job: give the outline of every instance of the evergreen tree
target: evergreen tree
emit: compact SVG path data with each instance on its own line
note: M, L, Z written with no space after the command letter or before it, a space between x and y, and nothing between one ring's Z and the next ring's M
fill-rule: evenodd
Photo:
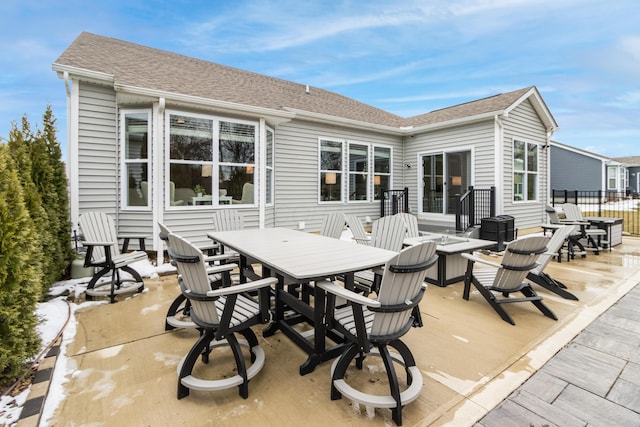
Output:
M24 201L22 188L16 165L7 146L0 144L0 381L4 382L15 379L21 374L25 361L34 357L39 348L39 338L36 332L37 319L35 313L35 308L40 294L42 273L39 264L34 261L34 255L40 251L39 240Z
M38 231L40 247L31 254L31 261L38 266L45 276L41 280L40 296L46 291L53 282L51 271L54 265L51 252L54 246L54 241L47 214L44 208L40 189L34 184L33 175L32 153L34 150L32 142L35 138L31 130L26 114L22 120L21 130L17 128L17 124L13 122L9 135L8 148L16 165L23 193L24 203L32 222L34 229Z
M54 252L52 280L59 280L73 259L73 252L71 244L71 227L67 181L65 164L62 160L62 150L56 136L55 118L49 104L43 116L43 131L38 133L36 139L37 148L32 154L33 160L42 156L42 163L39 168L34 164L34 183L39 187L43 202L47 210L51 232L54 240L53 252Z

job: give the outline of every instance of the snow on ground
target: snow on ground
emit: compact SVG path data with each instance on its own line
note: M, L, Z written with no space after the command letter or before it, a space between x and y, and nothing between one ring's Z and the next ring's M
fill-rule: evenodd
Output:
M76 330L75 313L77 309L87 307L91 305L105 304L109 301L89 301L78 304L67 301L67 295L73 296L73 301L85 291L89 278L84 278L54 283L49 293L52 298L48 302L39 303L35 309L39 320L37 331L42 341L41 352L35 360L36 362L49 351L49 346L59 335L64 330L57 363L51 381L50 388L43 411L40 426L47 425L46 420L52 417L55 411L65 396L64 389L66 370L61 368L68 366L66 356L66 347L75 337ZM27 399L30 391L30 387L14 397L4 395L0 397L0 426L13 426L18 422L23 406ZM175 271L174 267L169 264L154 266L148 261L141 261L131 265L142 277L151 278L156 277L164 272Z

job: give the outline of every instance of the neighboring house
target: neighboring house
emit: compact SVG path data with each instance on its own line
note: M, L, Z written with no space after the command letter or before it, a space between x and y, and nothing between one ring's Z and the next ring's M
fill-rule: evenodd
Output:
M551 140L550 157L550 190L587 191L601 191L605 194L613 192L624 194L625 190L628 185L628 173L626 165L620 161Z
M632 193L640 193L640 156L632 156L628 157L622 157L612 159L625 165L627 171L627 175L628 187L630 187Z
M376 218L379 214L379 188L409 189L410 209L423 221L452 220L452 196L471 186L497 189L497 214L514 215L517 227L535 227L545 219L544 207L548 199L548 145L557 125L536 87L529 87L406 119L332 92L84 32L55 61L53 68L64 81L68 100L68 154L72 220L76 223L80 213L98 209L114 216L121 233L141 232L153 238L153 249L160 251L163 247L157 235L158 220L195 242L206 241L213 209L241 208L249 226L319 229L325 214L337 211Z

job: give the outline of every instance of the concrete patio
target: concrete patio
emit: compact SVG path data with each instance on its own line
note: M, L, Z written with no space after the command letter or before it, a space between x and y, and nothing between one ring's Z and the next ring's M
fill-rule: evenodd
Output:
M389 410L369 411L346 400L330 401L330 363L321 364L311 374L300 376L297 369L307 356L280 332L264 340L260 333L263 326L256 328L266 355L265 368L250 382L248 399L242 400L235 389L218 392L193 392L182 400L176 400L176 366L199 335L195 330L164 331L164 315L169 304L179 292L175 275L146 280L147 291L123 301L89 307L76 313L77 334L66 350L67 366L56 365L55 370L67 370L66 396L47 425L199 425L309 425L393 425ZM424 388L420 398L403 409L404 426L470 426L477 422L506 398L578 334L640 282L640 239L624 238L623 244L600 254L549 265L546 272L566 284L580 301L565 300L539 287L534 287L560 320L554 321L545 317L531 304L510 304L506 308L516 321L516 327L504 322L476 291L467 302L462 300L462 282L443 288L431 285L420 306L425 327L411 330L405 337L423 374ZM375 386L384 379L375 358L368 358L362 373L354 376L357 380Z

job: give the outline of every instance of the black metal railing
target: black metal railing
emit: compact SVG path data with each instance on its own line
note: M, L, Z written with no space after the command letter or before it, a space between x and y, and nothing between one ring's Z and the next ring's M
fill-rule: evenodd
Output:
M409 213L409 205L408 188L406 187L402 190L388 190L380 189L380 216L382 217L392 215L399 213Z
M632 194L620 191L584 190L560 190L552 189L551 205L555 207L565 203L573 203L580 206L582 212L585 217L593 216L598 217L623 218L623 232L636 236L640 236L640 200L636 194Z
M457 231L465 231L474 226L479 224L483 218L494 217L496 212L495 201L495 186L488 189L477 189L471 186L465 194L455 196L455 219Z

